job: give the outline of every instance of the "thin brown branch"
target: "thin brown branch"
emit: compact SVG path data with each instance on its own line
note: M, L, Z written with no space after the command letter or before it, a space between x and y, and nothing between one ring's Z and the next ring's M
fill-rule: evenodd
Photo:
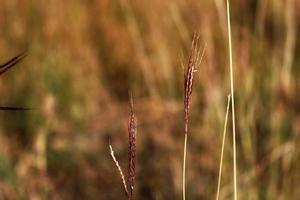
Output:
M12 58L8 61L5 63L1 65L0 66L0 75L1 75L6 72L6 71L14 66L23 59L27 55L26 52L22 52L22 53Z
M19 107L6 107L0 106L0 110L7 111L26 111L33 110L31 108Z

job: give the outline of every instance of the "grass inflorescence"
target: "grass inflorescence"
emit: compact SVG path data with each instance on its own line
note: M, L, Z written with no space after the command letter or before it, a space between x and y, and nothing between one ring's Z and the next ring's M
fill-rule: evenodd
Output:
M186 157L187 145L188 129L188 125L190 109L192 96L192 91L193 85L194 73L198 71L197 70L202 60L205 48L203 48L201 56L200 54L201 52L199 44L199 36L196 34L194 34L193 42L192 43L192 47L187 66L186 71L184 78L184 138L184 144L183 161L182 182L182 190L183 200L185 200L185 196L186 174Z
M111 145L109 145L110 149L110 154L117 168L123 183L124 190L128 199L129 200L133 200L134 198L134 188L135 184L136 168L135 170L136 162L136 145L137 125L136 116L135 116L133 104L133 99L131 95L130 98L130 110L128 128L128 141L129 145L128 150L128 165L127 180L125 180L125 177L122 169L114 154L114 153L113 149Z

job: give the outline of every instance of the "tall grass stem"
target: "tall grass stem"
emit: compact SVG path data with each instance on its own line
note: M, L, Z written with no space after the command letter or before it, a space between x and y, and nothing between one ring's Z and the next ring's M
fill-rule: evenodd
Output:
M185 181L186 173L186 158L187 142L187 134L185 134L184 147L183 163L183 175L182 177L183 181L182 179L183 183L182 192L183 196L183 200L185 200L185 188L186 182L185 184L186 179Z
M230 73L231 93L231 99L232 115L232 119L233 139L233 169L234 189L234 200L237 200L237 171L236 152L236 141L235 122L235 113L234 94L234 89L233 72L233 68L232 49L231 28L230 19L230 9L229 0L227 0L227 17L228 33L228 37L229 55Z
M230 107L230 101L231 97L232 96L228 95L228 99L226 113L225 117L223 133L222 144L221 153L219 169L218 184L217 191L216 200L219 200L220 188L222 174L223 160L224 155L224 151L226 136L227 125L229 109Z

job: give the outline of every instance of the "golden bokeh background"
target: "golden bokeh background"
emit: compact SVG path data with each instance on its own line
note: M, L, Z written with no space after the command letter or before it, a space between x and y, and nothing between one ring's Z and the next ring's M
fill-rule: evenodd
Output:
M163 200L181 198L183 136L183 68L187 63L192 38L195 31L200 35L200 44L207 45L203 61L195 75L190 120L187 166L187 199L214 199L216 194L222 135L227 99L230 89L227 40L226 5L224 0L154 0L150 1L118 0L78 0L66 1L54 0L44 1L0 0L0 58L1 64L26 49L28 55L21 63L1 76L0 83L1 106L26 106L34 110L26 112L0 112L0 199L55 199L59 200L90 199L126 199L121 180L109 154L109 141L114 147L116 155L125 172L127 167L127 126L129 110L129 93L133 93L135 110L138 119L137 166L135 199ZM300 134L299 67L300 62L299 19L300 0L231 0L231 10L234 66L237 134L238 193L242 200L252 199L298 199L300 195L300 165L299 138ZM232 138L229 124L226 141L221 195L221 199L232 199Z

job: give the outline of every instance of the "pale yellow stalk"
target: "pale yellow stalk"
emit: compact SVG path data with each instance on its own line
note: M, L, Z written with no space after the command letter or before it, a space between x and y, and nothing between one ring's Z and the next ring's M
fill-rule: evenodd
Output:
M237 200L237 172L236 153L236 141L235 122L235 115L234 96L234 88L233 73L233 69L232 50L231 29L230 19L230 15L229 0L227 0L227 16L228 32L228 36L229 54L230 72L231 93L231 98L232 116L232 120L233 138L233 170L234 188L234 200Z
M218 184L217 191L216 200L219 200L220 188L222 172L223 162L224 150L226 135L227 126L228 116L229 111L230 103L231 96L229 95L228 94L228 99L226 112L224 125L223 134L222 142L221 155L219 169Z

